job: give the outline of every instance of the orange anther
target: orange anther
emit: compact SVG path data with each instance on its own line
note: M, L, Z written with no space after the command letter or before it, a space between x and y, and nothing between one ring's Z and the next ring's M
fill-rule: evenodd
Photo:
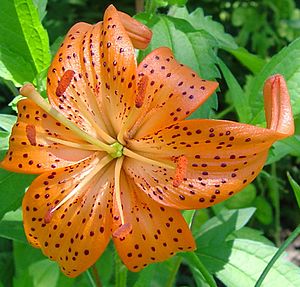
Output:
M26 128L26 134L27 138L29 141L31 145L35 146L37 142L36 141L36 130L34 125L27 125Z
M147 86L149 78L147 77L149 76L142 76L142 77L139 81L137 85L137 93L135 101L135 106L138 108L142 107L142 106L144 102L146 91Z
M180 156L177 160L177 164L175 172L175 175L173 181L173 186L175 187L179 187L183 180L186 175L188 163L186 156Z
M53 209L51 206L46 213L44 217L44 223L46 224L50 223L51 220L53 216Z
M130 223L126 223L122 225L118 228L118 229L114 231L113 236L113 237L117 238L121 238L124 237L129 234L132 230L132 225Z
M72 70L67 70L63 75L58 84L56 91L56 95L58 96L62 96L70 84L74 76L75 72Z

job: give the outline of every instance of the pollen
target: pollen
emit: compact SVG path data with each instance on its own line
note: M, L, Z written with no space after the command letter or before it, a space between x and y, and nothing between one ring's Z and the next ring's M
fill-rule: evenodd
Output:
M37 142L36 141L36 130L34 125L27 125L26 128L26 134L27 138L31 145L35 146Z
M173 186L175 187L179 187L183 180L186 175L188 163L186 156L182 155L184 156L180 156L177 160L177 164L175 172L175 175L173 181Z
M53 207L49 208L44 217L44 223L46 224L50 223L51 220L53 216L53 208L51 208Z
M74 76L75 72L72 70L67 70L63 75L57 87L56 91L56 95L60 97L61 96L63 95L70 84Z
M146 91L147 86L149 78L147 77L149 76L143 76L138 83L137 88L137 93L135 101L135 104L136 108L141 108L144 102Z
M117 238L121 238L124 237L129 234L132 230L132 225L130 223L126 223L122 225L118 228L118 229L114 231L113 236L113 237Z

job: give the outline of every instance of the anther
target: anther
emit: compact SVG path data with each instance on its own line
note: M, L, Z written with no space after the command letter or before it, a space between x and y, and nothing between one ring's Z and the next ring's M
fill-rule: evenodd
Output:
M127 236L132 230L132 225L130 223L126 223L124 224L123 224L117 229L113 232L113 237L117 238L121 238Z
M35 146L37 142L36 141L36 130L34 125L27 125L26 128L26 134L27 138L31 145Z
M186 156L181 156L177 159L176 166L175 175L173 181L173 186L175 187L179 187L183 180L186 175L188 163Z
M44 223L46 224L50 223L51 220L53 216L53 207L50 207L46 213L44 217Z
M135 104L136 108L141 108L144 102L146 91L147 86L149 78L147 78L149 77L145 75L143 76L142 76L137 85L137 93L135 101Z
M62 96L70 84L74 76L75 72L72 70L67 70L63 75L58 84L56 91L56 95L60 97L61 96Z

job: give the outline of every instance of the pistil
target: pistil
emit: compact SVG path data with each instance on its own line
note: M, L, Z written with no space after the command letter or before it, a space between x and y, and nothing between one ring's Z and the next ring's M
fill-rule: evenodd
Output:
M125 221L122 204L121 197L120 182L120 178L122 166L124 158L123 156L119 158L118 158L116 162L115 169L115 178L114 176L115 182L114 191L115 193L115 197L118 213L120 217L121 222L121 226L116 230L114 231L113 236L118 238L126 236L132 229L132 225L129 223L125 223Z

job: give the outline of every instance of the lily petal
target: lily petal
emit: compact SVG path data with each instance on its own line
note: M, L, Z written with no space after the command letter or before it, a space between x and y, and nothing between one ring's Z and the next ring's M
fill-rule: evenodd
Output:
M16 124L14 125L10 139L10 145L6 156L1 163L1 167L15 172L30 173L41 173L45 171L56 169L56 168L70 165L91 155L91 151L77 149L59 144L50 138L66 140L81 144L82 140L78 139L73 133L50 116L34 103L30 100L25 99L18 102L18 119Z
M106 114L110 120L110 122L113 127L116 135L118 134L122 125L126 119L134 102L134 97L137 85L136 83L137 73L134 49L133 45L121 21L120 16L114 6L111 5L106 9L103 21L103 29L101 30L100 45L99 58L101 62L100 69L102 82L100 87L102 95L103 104L105 107Z
M47 92L50 103L66 117L77 125L86 132L93 136L97 136L97 125L108 134L109 128L104 120L102 111L100 105L101 98L99 93L101 82L100 78L99 43L99 32L102 28L102 23L100 22L95 25L91 25L86 23L78 23L71 28L56 55L48 71Z
M227 121L209 120L188 120L177 123L141 138L130 140L128 146L134 151L146 157L163 162L170 161L184 155L187 159L187 171L181 184L172 184L175 174L174 170L158 167L131 159L127 159L124 163L124 167L128 175L132 177L138 186L159 203L182 209L195 209L210 206L224 200L250 183L262 169L270 147L276 141L292 135L294 131L294 127L290 103L284 79L277 75L267 80L264 91L268 128L262 128L244 124Z
M192 70L188 67L179 63L175 60L172 52L169 48L163 47L155 50L146 57L140 64L138 68L138 73L139 77L148 77L148 84L146 90L145 101L150 102L147 107L147 102L143 104L148 108L142 113L142 119L136 132L136 137L141 137L158 129L184 119L190 115L194 111L215 91L218 86L218 82L207 81L202 79Z
M165 207L152 200L139 190L131 179L126 178L123 173L121 184L122 188L122 194L121 198L123 207L125 222L132 224L132 231L121 238L113 238L117 250L122 260L129 270L136 272L142 269L150 263L159 262L167 259L179 251L191 251L195 249L195 243L190 231L184 219L179 211L171 208ZM114 217L114 230L118 229L120 225L117 212Z
M59 263L63 272L70 277L75 277L95 263L106 247L110 239L112 215L110 213L110 206L112 206L112 194L113 166L95 176L92 180L80 188L80 190L61 206L55 210L55 206L58 206L74 189L78 188L93 169L97 167L99 160L98 156L93 156L75 165L42 174L34 181L25 195L23 202L23 208L24 226L27 238L33 246L41 248L45 255Z

